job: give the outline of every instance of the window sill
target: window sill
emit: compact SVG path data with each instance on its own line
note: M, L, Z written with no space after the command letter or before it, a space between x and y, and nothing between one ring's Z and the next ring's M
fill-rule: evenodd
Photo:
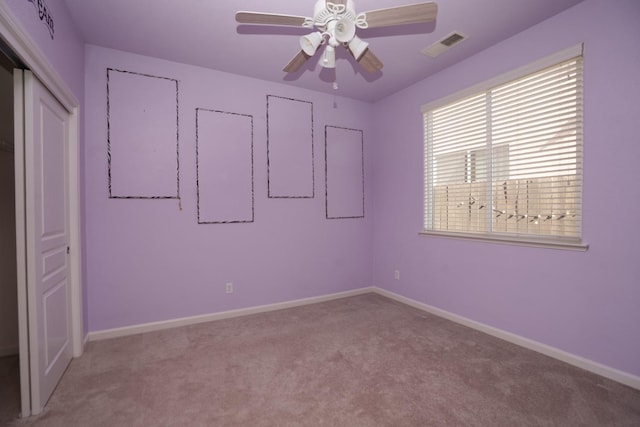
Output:
M424 230L418 234L424 236L442 237L483 242L513 245L520 246L544 248L563 250L579 251L584 252L588 250L588 245L578 240L554 238L534 237L526 237L518 235L500 234L490 235L484 234L438 231L432 231Z

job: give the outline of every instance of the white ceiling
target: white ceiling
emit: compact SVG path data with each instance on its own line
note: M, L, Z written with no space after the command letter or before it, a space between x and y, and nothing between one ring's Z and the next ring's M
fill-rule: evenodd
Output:
M299 72L288 74L281 70L300 49L298 39L311 31L303 28L248 25L238 25L233 17L238 10L280 13L312 17L315 0L65 0L72 16L87 43L204 67L325 92L333 92L332 83L337 78L339 95L370 102L377 101L581 2L583 0L438 0L438 19L432 23L363 30L358 30L358 36L371 44L370 48L384 63L383 71L374 75L367 75L343 48L338 49L336 71L320 67L317 53ZM470 38L437 58L426 57L419 51L454 31L462 32ZM416 0L356 0L356 13L420 2Z

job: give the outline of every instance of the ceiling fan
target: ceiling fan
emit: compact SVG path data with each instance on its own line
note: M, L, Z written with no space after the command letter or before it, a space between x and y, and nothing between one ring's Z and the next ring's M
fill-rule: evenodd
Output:
M377 73L384 65L369 48L369 44L356 36L356 28L362 29L430 22L436 19L437 13L437 5L434 1L370 11L356 14L354 0L317 0L314 9L313 18L301 16L256 12L238 11L235 16L237 22L243 24L256 24L290 26L302 27L311 29L316 27L316 31L300 38L301 50L282 70L289 73L298 71L317 51L321 45L326 45L320 63L324 68L335 68L335 49L341 45L345 47L362 67L369 73Z

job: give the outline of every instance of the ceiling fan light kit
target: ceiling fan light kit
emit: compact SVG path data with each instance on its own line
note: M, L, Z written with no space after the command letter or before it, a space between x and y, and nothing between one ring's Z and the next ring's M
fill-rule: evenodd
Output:
M314 55L320 45L324 41L322 33L318 32L314 32L316 33L311 33L307 35L300 38L300 44L301 48L307 55L312 56Z
M328 25L330 29L329 35L333 34L337 42L342 43L349 43L355 36L356 30L356 26L354 22L349 20L345 18L340 19L335 21L331 21Z
M325 49L322 57L321 64L324 68L335 68L336 55L335 54L335 47L331 45L327 45Z
M317 28L317 31L301 37L299 42L301 50L282 70L291 73L299 70L317 51L322 44L326 44L320 63L323 68L335 68L335 49L341 45L347 49L366 72L374 74L383 68L383 64L369 48L369 44L356 36L357 29L361 29L430 22L436 19L437 13L437 4L433 2L428 2L382 9L356 14L354 0L317 0L314 7L313 19L308 17L257 12L247 12L241 11L236 13L236 22L243 24L276 25L293 26L308 28Z

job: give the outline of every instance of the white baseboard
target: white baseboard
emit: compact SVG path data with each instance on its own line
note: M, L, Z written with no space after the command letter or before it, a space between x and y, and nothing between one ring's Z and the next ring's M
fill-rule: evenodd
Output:
M126 336L172 328L214 321L273 311L307 305L354 296L374 292L374 287L367 287L354 290L314 297L289 301L273 304L234 310L202 315L149 323L98 331L90 332L88 335L88 341L94 341Z
M488 334L520 346L529 349L615 381L636 389L640 390L640 377L604 365L544 344L503 330L486 325L441 309L417 301L380 288L374 287L373 292L410 306Z
M4 346L0 347L0 357L11 356L20 354L19 353L19 348L17 344L16 345L8 346Z

